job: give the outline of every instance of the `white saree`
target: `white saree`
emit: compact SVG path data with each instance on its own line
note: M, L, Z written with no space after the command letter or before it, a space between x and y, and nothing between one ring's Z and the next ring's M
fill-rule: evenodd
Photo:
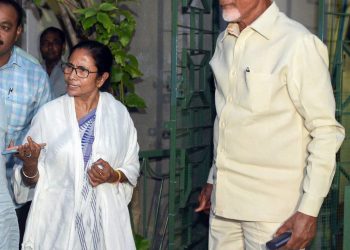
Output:
M75 230L75 220L76 212L80 210L82 196L81 192L84 178L84 163L78 124L74 104L74 98L65 95L43 106L34 118L28 134L37 142L48 144L40 154L38 166L40 177L35 189L30 189L22 184L20 171L22 166L16 165L14 175L14 189L17 202L22 203L28 200L33 199L26 227L22 249L53 249L72 250L81 249L78 236ZM113 168L121 170L128 177L129 183L115 184L104 183L96 187L96 195L102 211L102 227L105 250L126 250L135 248L127 205L131 200L133 188L136 184L139 173L139 166L137 136L133 123L127 110L122 104L114 99L110 94L101 92L96 112L95 129L95 138L92 148L91 160L93 162L101 158L109 163ZM93 249L93 245L88 245L86 249Z

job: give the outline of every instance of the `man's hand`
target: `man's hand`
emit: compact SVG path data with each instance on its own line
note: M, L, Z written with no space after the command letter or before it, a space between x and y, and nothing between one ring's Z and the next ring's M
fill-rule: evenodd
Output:
M213 184L211 184L207 183L202 189L200 194L198 198L199 205L195 210L195 212L199 212L203 211L205 212L209 212L211 204L210 200L212 191L213 189Z
M276 233L276 237L283 233L291 230L292 234L291 238L285 246L285 249L301 249L305 248L316 235L317 227L317 217L313 217L299 212L297 212L289 218L278 230Z

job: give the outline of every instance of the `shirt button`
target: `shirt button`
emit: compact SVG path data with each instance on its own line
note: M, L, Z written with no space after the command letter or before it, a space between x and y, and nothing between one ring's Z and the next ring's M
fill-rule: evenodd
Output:
M227 102L232 102L233 99L232 96L230 96L227 98Z
M221 127L225 127L225 124L222 120L221 125Z

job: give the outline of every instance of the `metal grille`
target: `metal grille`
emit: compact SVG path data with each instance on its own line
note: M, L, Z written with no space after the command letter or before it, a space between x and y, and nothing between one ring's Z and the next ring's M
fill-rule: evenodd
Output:
M168 124L170 131L170 164L168 232L168 249L206 249L207 243L207 226L204 221L208 222L208 218L202 219L201 215L195 214L194 209L197 204L197 197L201 187L206 181L212 159L212 128L214 116L213 93L212 79L209 69L209 61L212 55L214 33L213 26L212 4L218 3L207 0L186 0L180 1L172 0L172 48L171 89L171 116Z
M347 131L349 131L350 125L350 86L349 82L350 78L350 36L349 15L350 11L348 1L344 0L321 0L319 3L319 37L327 44L330 54L330 70L337 107L336 112L336 118L340 121ZM350 212L349 208L350 204L350 185L350 142L347 136L337 157L337 163L336 172L331 189L324 203L319 216L318 229L317 235L310 249L320 249L325 250L332 249L339 249L350 250Z

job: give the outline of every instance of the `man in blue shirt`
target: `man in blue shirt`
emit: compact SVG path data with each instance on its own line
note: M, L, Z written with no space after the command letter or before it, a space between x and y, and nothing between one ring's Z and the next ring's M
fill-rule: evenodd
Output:
M21 144L29 128L32 119L40 107L51 99L51 91L48 76L36 59L14 45L21 33L23 28L22 24L24 11L19 4L12 0L0 0L0 90L1 98L4 100L8 116L8 128L5 140L6 146L11 142L16 145ZM23 234L27 211L30 205L16 209L20 227L21 235ZM12 174L12 170L15 160L13 156L9 156L6 163L8 184L10 187L10 181ZM12 194L12 187L10 191Z
M7 185L5 169L5 157L2 155L0 155L0 249L7 249L9 250L18 248L19 240L19 233L16 215L14 207L9 194ZM5 136L7 129L7 121L6 110L5 105L2 99L0 99L0 148L2 151L5 147Z

